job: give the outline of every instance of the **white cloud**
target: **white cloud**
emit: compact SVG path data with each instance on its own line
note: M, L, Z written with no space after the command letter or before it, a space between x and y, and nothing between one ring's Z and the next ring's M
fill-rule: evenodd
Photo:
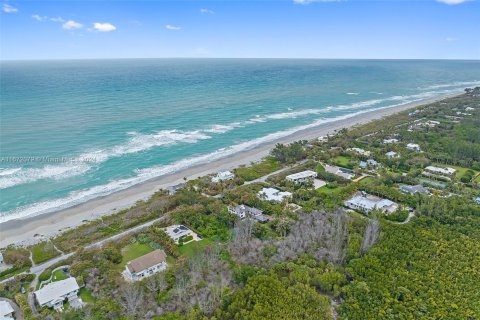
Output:
M203 14L214 14L214 11L209 9L203 8L201 10L200 8L200 13Z
M182 28L177 26L176 26L168 24L165 26L166 29L171 30L179 30Z
M450 5L455 5L460 4L466 2L466 0L436 0L439 2Z
M451 37L447 37L446 39L445 37L445 41L454 41L455 39Z
M296 4L300 4L305 5L315 2L339 2L344 0L294 0L292 1Z
M17 13L19 10L16 8L6 3L4 3L2 7L3 12L8 13Z
M54 18L49 18L50 21L55 22L64 22L65 20L63 18L59 17L52 17Z
M68 20L70 21L65 22L62 26L63 29L70 30L79 29L83 27L84 26L80 23L76 22L72 20Z
M37 21L43 21L49 18L46 16L41 16L37 14L35 14L31 16L32 18L33 19Z
M109 32L113 31L117 29L113 24L109 23L101 23L97 22L93 24L94 31L95 30L101 32Z

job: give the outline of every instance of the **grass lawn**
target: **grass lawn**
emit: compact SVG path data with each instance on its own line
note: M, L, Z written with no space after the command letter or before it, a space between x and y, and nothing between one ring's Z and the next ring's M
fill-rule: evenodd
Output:
M359 182L361 186L365 186L370 184L374 182L376 178L368 176L366 177L365 177L359 181Z
M127 263L128 262L134 259L153 251L149 244L142 244L138 242L134 242L136 243L130 244L128 245L123 248L122 249L122 262L118 265L120 269L124 270L123 269Z
M329 187L325 186L315 190L320 193L334 195L339 193L346 187L327 188Z
M477 171L472 169L462 167L453 165L445 165L436 163L433 165L440 167L444 167L442 168L448 167L453 168L457 170L456 176L457 178L461 178L465 173L466 171L471 170L475 172L476 175Z
M94 298L89 290L85 288L81 288L79 291L80 298L81 298L84 303L93 303L95 302L95 298Z
M184 256L190 257L196 252L203 249L204 248L213 242L210 238L204 238L200 241L193 241L185 245L181 246L179 246L179 251L181 255L186 255Z
M43 242L38 244L31 247L30 249L32 253L32 257L33 261L37 264L47 261L61 254L54 248L53 243L49 242Z
M338 166L349 168L351 168L351 166L349 166L349 162L351 161L351 158L346 156L338 156L332 159L334 163Z
M62 269L58 270L56 270L53 274L52 281L58 281L62 280L67 279L67 275L64 273Z

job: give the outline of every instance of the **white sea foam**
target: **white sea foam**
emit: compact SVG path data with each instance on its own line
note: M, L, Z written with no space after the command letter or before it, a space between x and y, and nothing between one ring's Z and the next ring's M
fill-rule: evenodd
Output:
M210 139L212 134L222 134L237 128L273 120L290 119L312 115L318 115L338 111L352 111L372 107L381 103L392 101L403 103L408 103L435 96L435 95L452 93L458 91L458 89L445 90L429 91L412 95L400 96L393 96L381 99L375 99L357 102L346 105L331 106L321 109L305 109L266 115L258 115L246 121L227 124L216 124L202 130L191 131L169 130L164 130L151 134L143 134L136 132L128 132L129 138L126 143L102 150L95 150L82 154L73 163L54 166L50 165L42 168L23 168L13 171L0 171L0 190L22 184L31 183L43 179L52 179L59 180L84 174L95 165L106 161L111 158L144 151L157 147L173 145L179 143L196 143L201 140ZM85 162L84 159L94 159L93 163Z
M350 95L358 95L361 93L353 92L348 92L345 94Z
M457 87L474 86L480 86L480 81L478 80L474 80L476 81L455 82L447 84L441 84L431 85L426 87L418 88L424 90L436 89L453 87Z
M0 176L9 176L23 169L21 168L0 168Z
M332 118L324 118L318 119L310 123L274 133L248 141L237 144L226 148L222 148L210 153L180 160L171 164L142 169L136 171L136 176L124 179L112 181L106 184L70 193L68 197L57 199L49 200L22 207L12 211L6 212L0 212L0 223L15 219L38 215L63 209L79 204L98 197L105 196L110 194L130 187L148 180L183 170L190 167L221 159L243 151L249 150L263 144L271 142L283 138L300 131L313 128L318 126L324 124L354 117L363 113L370 111L393 107L404 104L400 104L368 109Z
M0 176L0 190L22 184L31 183L39 180L48 179L59 180L82 175L88 171L95 165L106 161L111 158L144 151L160 146L172 145L178 143L194 143L212 137L201 131L195 131L187 132L176 130L164 130L151 134L142 134L135 132L128 132L130 137L126 143L102 150L96 150L85 153L67 163L56 165L49 165L39 168L20 168L20 170L12 171Z

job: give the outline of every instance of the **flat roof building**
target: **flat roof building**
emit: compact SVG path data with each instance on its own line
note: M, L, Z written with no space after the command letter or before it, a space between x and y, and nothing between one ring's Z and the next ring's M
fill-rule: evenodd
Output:
M178 244L180 239L188 236L191 235L194 237L197 235L191 230L190 229L183 225L173 225L166 228L165 227L165 231L170 238L176 243Z
M386 213L391 213L395 212L398 208L398 204L390 200L381 198L362 192L356 195L345 202L345 206L351 209L361 211L367 213L375 209L379 210Z
M286 176L286 180L291 181L297 183L304 183L308 181L310 181L316 177L317 177L317 173L315 171L309 170L305 170L307 171L304 171L293 174Z
M258 192L257 196L261 199L263 200L280 202L288 198L292 198L292 193L288 192L283 192L277 189L273 188L263 188L262 190Z
M450 168L449 167L445 168L434 166L428 166L424 169L426 170L433 173L444 175L452 175L456 173L456 169Z

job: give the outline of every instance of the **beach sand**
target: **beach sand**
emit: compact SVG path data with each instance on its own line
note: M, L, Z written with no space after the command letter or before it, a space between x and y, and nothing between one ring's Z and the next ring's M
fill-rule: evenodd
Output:
M366 112L353 117L323 124L317 127L297 132L289 136L219 160L189 168L167 176L160 177L104 197L98 198L70 208L23 219L11 220L0 224L0 248L11 244L18 245L30 245L51 237L89 221L97 219L105 215L112 214L133 205L139 200L148 199L152 194L160 189L175 185L184 182L184 178L193 179L220 171L234 168L244 164L249 164L260 160L267 155L276 143L287 143L300 140L310 140L333 132L342 129L365 123L409 109L457 95L453 94L419 101L403 105Z

